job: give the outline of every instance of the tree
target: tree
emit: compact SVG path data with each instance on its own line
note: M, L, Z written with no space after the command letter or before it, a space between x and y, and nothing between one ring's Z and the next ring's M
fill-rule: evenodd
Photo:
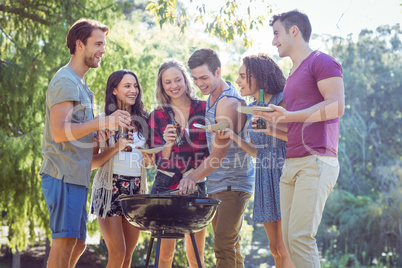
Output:
M70 26L80 17L88 17L96 19L112 28L107 38L107 51L99 68L90 70L85 77L86 81L95 94L95 115L103 112L104 93L107 77L114 71L120 69L130 69L136 72L144 90L144 100L149 111L154 107L154 85L158 67L165 58L175 57L185 63L190 54L196 47L207 46L217 48L195 34L187 33L185 37L175 28L169 26L163 31L157 29L145 9L145 4L123 1L80 1L58 2L43 0L29 2L19 1L3 1L0 5L0 92L2 97L0 101L0 140L2 148L0 152L0 162L3 166L0 176L0 210L2 214L1 225L9 228L8 245L14 252L23 251L26 246L50 237L47 208L42 195L39 172L42 160L41 153L41 143L45 114L45 99L47 86L56 71L68 62L70 55L65 44L66 35ZM89 231L98 230L97 222L89 224ZM145 250L136 252L142 261ZM147 242L146 235L140 238ZM41 233L36 233L34 229L40 229ZM209 245L209 253L214 251Z
M146 9L151 11L154 15L157 22L161 28L166 24L172 24L177 26L183 33L188 27L191 22L199 22L205 26L205 32L207 32L212 36L216 36L228 43L232 42L235 36L243 38L244 45L249 48L252 44L252 40L249 39L247 34L249 30L256 29L263 24L266 18L272 11L271 4L266 4L264 0L258 0L256 1L250 0L248 4L244 4L243 2L234 0L227 0L225 4L218 11L207 9L205 3L196 6L195 11L195 15L190 15L185 6L181 3L178 4L176 0L151 0ZM262 10L267 11L260 14L257 13ZM248 10L244 14L242 10Z
M44 101L48 83L58 69L67 63L70 56L65 45L65 37L70 25L81 17L89 17L100 20L112 29L107 39L108 47L100 68L89 71L85 79L95 94L96 114L102 112L106 79L113 71L124 68L131 69L137 73L144 91L144 100L149 111L154 108L154 84L158 67L165 58L175 57L185 63L189 56L196 48L208 46L219 51L220 44L207 42L205 36L186 30L190 23L202 22L207 32L229 42L237 35L243 37L243 43L249 45L246 31L263 23L263 19L246 22L235 16L239 11L241 1L229 1L217 12L208 11L204 6L197 6L197 14L192 17L186 14L176 1L154 1L72 0L67 2L42 0L29 1L19 0L3 0L0 7L0 143L2 147L0 154L0 197L1 225L9 227L8 246L15 251L21 251L38 237L34 227L39 227L49 238L48 213L41 192L39 170L41 163L41 141L45 111ZM401 143L401 116L400 99L402 70L401 65L401 30L399 25L379 27L376 32L362 31L358 42L334 37L327 38L330 54L334 55L343 65L347 107L345 115L341 119L339 152L341 165L341 172L335 192L330 195L317 238L323 255L329 258L335 268L356 263L371 265L374 259L381 263L401 266L401 204L402 176L400 167ZM235 56L223 67L225 78L233 82L238 66L238 57L245 48L233 41ZM249 225L243 231L249 233L253 232L251 254L258 252L257 245L267 245L265 233ZM141 261L146 251L147 236L142 236L142 242L135 254ZM207 238L206 252L209 263L213 261L212 235ZM183 264L185 259L182 251L176 255L176 264ZM158 29L153 21L154 16L160 19L156 21L162 30ZM89 230L97 230L97 223L92 223ZM250 211L244 217L250 219ZM151 14L145 11L146 6Z
M47 85L57 69L68 62L69 54L64 44L68 27L80 17L92 17L108 24L111 20L111 10L118 8L112 1L54 1L40 0L36 1L6 0L0 4L0 90L1 97L0 104L0 143L2 147L0 154L0 161L2 168L0 179L0 210L3 216L1 224L9 227L8 246L15 251L19 251L25 248L28 243L34 243L37 237L34 228L41 227L49 237L47 208L43 200L40 184L39 170L41 165L41 138L43 130L45 110L45 96Z
M402 225L402 201L400 197L402 178L400 166L401 144L401 126L402 115L400 106L402 86L400 79L402 75L402 63L401 29L399 24L392 26L382 26L377 28L376 32L364 30L360 33L358 42L354 42L350 39L343 40L331 37L328 41L332 40L330 51L342 64L344 77L346 100L346 111L341 120L339 152L341 171L334 193L330 195L324 215L319 237L323 250L332 259L341 260L335 265L371 265L373 261L389 265L401 265L401 230L397 227Z

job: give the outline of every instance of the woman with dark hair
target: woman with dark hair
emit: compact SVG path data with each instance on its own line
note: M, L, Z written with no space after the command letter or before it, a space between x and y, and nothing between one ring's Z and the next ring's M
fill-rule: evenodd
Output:
M91 208L92 219L96 216L108 250L108 262L107 267L131 267L131 259L141 231L129 223L122 213L122 209L118 200L119 196L138 194L146 194L147 190L145 168L152 165L153 161L149 155L141 153L137 148L145 148L149 141L148 114L142 101L142 90L137 77L132 71L124 70L119 70L110 75L107 82L105 102L105 116L109 115L118 109L128 111L131 115L131 120L128 138L119 137L119 133L115 130L103 130L98 131L93 157L92 168L99 168L95 176L92 187ZM122 108L122 101L126 103Z
M258 118L253 118L253 124L249 124L251 142L249 143L237 136L232 130L228 128L217 133L221 138L225 137L233 140L247 153L256 158L256 165L254 202L253 217L254 222L263 223L269 240L270 249L275 261L275 267L293 267L290 257L286 250L282 235L279 190L279 181L282 173L282 169L286 156L286 143L287 139L286 132L277 130L273 131L269 124L265 130L259 130L255 129ZM253 54L243 57L243 63L239 69L237 83L240 89L241 96L252 96L255 100L259 99L260 90L263 90L265 106L271 104L285 106L283 99L283 91L286 80L281 70L275 62L266 54L261 53L259 54ZM258 101L254 101L248 106L255 106Z
M162 63L159 69L156 84L156 98L158 106L150 115L149 124L152 134L152 147L164 145L164 149L156 155L156 161L158 169L153 185L151 193L156 194L176 189L181 179L193 170L197 168L209 154L206 138L205 130L198 129L192 124L196 123L205 125L205 116L206 102L198 100L195 96L195 90L187 72L183 64L173 58ZM175 246L175 239L162 239L159 263L160 267L171 267L173 261ZM191 267L198 267L191 240L190 235L185 235L187 258ZM206 229L203 229L195 234L195 238L202 264L204 263L203 257ZM192 194L197 196L206 196L206 181L205 178L197 182L197 191ZM172 124L173 118L181 127L181 135L178 137ZM179 143L177 137L181 140Z

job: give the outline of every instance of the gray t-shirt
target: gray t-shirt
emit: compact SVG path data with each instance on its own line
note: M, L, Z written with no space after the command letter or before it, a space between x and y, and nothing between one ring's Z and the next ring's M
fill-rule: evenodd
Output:
M94 119L92 105L93 97L93 93L88 87L84 80L78 77L76 73L68 66L63 66L55 75L52 79L48 87L46 99L46 117L42 143L43 162L40 170L40 174L45 173L55 178L63 180L67 183L85 186L89 189L94 137L93 133L76 140L56 143L52 135L50 121L50 108L56 104L67 101L72 101L74 104L73 113L71 117L71 122L76 123L82 123Z

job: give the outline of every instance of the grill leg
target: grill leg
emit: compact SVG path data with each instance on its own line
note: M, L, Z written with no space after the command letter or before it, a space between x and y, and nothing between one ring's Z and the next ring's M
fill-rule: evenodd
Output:
M155 262L155 266L153 267L158 268L159 260L159 256L160 252L162 231L158 231L157 234L157 243L156 247Z
M202 265L198 251L197 244L196 246L196 241L194 235L194 233L190 233L190 235L192 242L195 255L197 260L198 266L199 268L203 268Z
M155 239L151 236L150 240L150 244L148 250L145 264L145 268L148 268L149 267L149 263L150 259L153 246L154 240Z

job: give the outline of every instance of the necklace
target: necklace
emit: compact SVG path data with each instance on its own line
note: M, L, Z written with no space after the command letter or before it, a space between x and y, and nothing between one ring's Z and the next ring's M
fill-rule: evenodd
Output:
M184 128L188 128L188 125L189 113L183 113L183 111L179 109L178 110L178 114L175 113L175 118L176 122L177 122Z
M174 117L177 123L184 128L188 128L188 124L189 116L191 108L191 100L189 100L189 105L184 103L183 103L180 105L171 105L174 112Z

